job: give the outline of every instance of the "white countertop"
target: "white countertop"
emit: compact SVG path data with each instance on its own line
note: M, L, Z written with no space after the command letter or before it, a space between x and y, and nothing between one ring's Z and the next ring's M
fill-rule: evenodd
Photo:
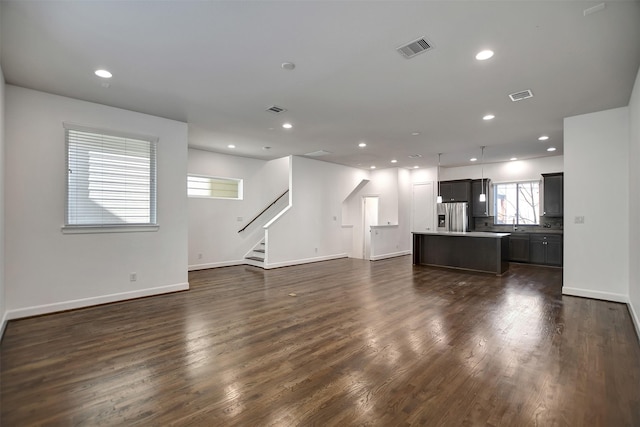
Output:
M482 232L457 232L435 231L425 231L423 232L411 232L414 234L433 235L452 236L471 237L494 238L500 238L510 236L511 233Z

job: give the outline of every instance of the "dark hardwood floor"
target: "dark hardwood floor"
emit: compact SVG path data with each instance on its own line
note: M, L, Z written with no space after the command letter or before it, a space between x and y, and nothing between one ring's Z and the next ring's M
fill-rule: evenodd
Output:
M190 273L190 291L9 322L0 350L1 426L62 425L292 426L409 425L448 426L468 425L515 426L640 426L640 347L625 305L561 295L561 269L515 265L502 277L411 265L411 256L373 262L345 259L265 271L245 265Z

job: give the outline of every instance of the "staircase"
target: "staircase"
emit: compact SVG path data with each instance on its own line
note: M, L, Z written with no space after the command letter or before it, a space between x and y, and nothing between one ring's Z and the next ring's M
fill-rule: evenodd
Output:
M255 245L245 256L245 260L246 264L258 267L264 268L264 263L266 256L266 245L263 239L262 241Z

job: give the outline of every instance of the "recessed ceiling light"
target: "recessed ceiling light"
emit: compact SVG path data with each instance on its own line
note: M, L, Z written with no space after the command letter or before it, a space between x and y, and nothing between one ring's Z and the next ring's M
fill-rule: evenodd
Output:
M229 144L227 147L231 149L233 149L237 147L233 144Z
M514 161L519 160L515 157L513 157L509 159L511 160L509 161Z
M543 141L548 140L549 138L549 136L543 135L544 136L540 136L538 139L538 140Z
M478 60L485 60L491 58L494 54L494 52L490 50L484 50L480 52L474 57Z
M473 162L477 161L477 158L471 158L470 161Z
M376 167L377 166L374 165L370 166L370 169L376 169Z
M112 77L112 73L108 71L103 69L100 69L95 71L95 75L102 78L110 78Z
M290 71L294 69L295 69L296 65L294 63L290 62L285 62L281 64L281 67L286 70Z
M416 136L420 135L420 132L412 132L411 134L412 136Z
M262 149L265 150L269 150L272 148L269 146L263 146Z
M416 165L417 166L412 167L415 169L418 169L420 167Z
M488 114L484 116L483 115L483 120L487 121L490 120L494 119L495 117L496 116L492 114Z
M391 163L397 163L398 162L397 159L393 159L392 158Z
M367 144L363 142L361 142L357 145L361 148L363 148L367 146Z
M546 151L551 152L556 151L556 148L554 147L550 147L546 149L548 150Z
M293 127L292 124L288 123L285 123L281 126L286 129L291 129Z

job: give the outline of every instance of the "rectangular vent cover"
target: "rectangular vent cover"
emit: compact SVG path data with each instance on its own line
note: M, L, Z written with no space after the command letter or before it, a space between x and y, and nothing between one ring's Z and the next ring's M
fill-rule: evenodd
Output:
M307 156L312 157L317 157L326 155L331 154L331 152L324 150L320 150L312 152L310 152L303 155Z
M287 110L281 107L274 105L272 105L265 110L273 113L276 114L278 114L287 111Z
M515 102L533 97L533 93L529 90L525 90L525 91L516 92L509 95L510 99Z
M398 52L408 59L433 48L433 46L424 38L420 38L396 49Z

